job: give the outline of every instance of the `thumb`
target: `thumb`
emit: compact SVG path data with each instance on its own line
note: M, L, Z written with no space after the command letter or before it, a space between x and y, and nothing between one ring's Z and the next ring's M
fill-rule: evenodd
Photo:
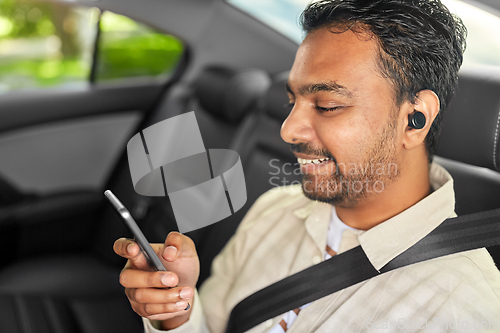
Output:
M114 244L113 248L116 253L124 258L128 259L125 268L132 268L141 270L150 271L154 269L149 265L148 261L140 249L139 245L133 240L124 238L119 238ZM156 253L160 253L159 252L163 246L162 244L151 244Z
M162 255L163 259L170 262L176 261L175 260L180 257L186 257L197 256L195 246L193 241L188 237L177 232L171 232L166 238Z

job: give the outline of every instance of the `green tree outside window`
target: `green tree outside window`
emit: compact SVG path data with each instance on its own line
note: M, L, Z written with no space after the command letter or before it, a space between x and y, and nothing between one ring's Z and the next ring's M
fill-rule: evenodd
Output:
M76 7L30 0L1 0L0 5L0 94L22 90L31 90L50 87L84 87L89 85L98 26L101 30L99 40L95 78L97 82L112 82L111 80L139 77L158 78L166 80L168 76L179 63L184 49L182 43L175 37L157 32L150 28L126 17L107 11L103 13L97 8Z

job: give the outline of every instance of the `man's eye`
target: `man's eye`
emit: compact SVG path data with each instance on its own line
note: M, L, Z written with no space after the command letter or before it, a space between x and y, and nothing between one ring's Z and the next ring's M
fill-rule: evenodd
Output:
M342 108L344 106L339 106L327 108L322 107L318 106L316 106L315 109L321 112L329 112L338 110Z

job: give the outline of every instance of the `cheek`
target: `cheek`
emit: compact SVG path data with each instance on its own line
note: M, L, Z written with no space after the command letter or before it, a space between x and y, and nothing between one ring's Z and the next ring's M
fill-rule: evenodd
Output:
M318 123L317 130L318 137L321 141L320 144L332 153L339 161L354 158L355 156L363 153L365 149L363 149L373 136L370 126L364 119L357 119L351 116L351 118L334 121L326 121L324 120Z

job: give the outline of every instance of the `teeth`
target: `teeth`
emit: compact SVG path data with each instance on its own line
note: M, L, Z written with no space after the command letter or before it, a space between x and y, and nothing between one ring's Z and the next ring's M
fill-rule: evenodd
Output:
M303 165L305 164L309 164L311 163L315 164L319 164L321 163L329 160L330 159L326 157L324 158L316 159L310 160L312 159L307 159L297 158L298 162Z

